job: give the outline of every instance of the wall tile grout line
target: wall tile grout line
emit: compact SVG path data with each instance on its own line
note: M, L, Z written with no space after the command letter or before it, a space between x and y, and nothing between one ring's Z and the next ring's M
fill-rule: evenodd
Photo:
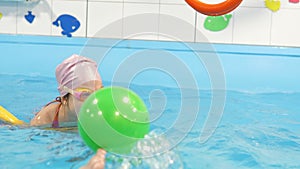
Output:
M54 15L53 10L53 0L51 0L51 8L50 15L51 13L50 19L51 17L50 30L50 35L53 36L52 26L53 16Z
M15 22L16 26L15 31L16 36L18 33L18 18L19 4L21 2L17 2L16 7L16 12L17 10L15 17L16 21Z
M198 15L196 11L195 12L195 16L194 29L194 38L193 40L196 44L197 36L197 27L198 19Z
M273 13L271 13L270 25L269 32L269 43L267 44L271 45L272 43L272 32L273 18Z
M232 30L231 39L231 43L235 42L234 41L234 37L235 23L236 14L234 11L233 13L231 21L232 19Z
M121 20L122 18L122 23L121 28L122 26L121 33L121 38L120 39L124 38L124 14L125 4L124 0L123 0L122 5L122 16Z
M88 35L88 22L89 24L88 16L89 2L89 0L86 0L86 13L85 11L86 15L86 21L85 30L86 28L85 32L85 36L87 39Z
M161 39L160 38L160 22L161 16L160 18L161 14L161 0L159 0L159 4L158 15L158 23L157 36L157 40Z

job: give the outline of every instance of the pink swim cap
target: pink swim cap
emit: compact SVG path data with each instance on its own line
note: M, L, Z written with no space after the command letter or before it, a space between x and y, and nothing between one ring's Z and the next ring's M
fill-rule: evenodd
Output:
M99 75L96 62L88 58L74 54L70 57L65 60L60 64L56 67L56 77L58 84L58 89L60 93L61 97L67 94L69 92L64 91L63 88L65 86L71 89L75 89L79 87L82 84L91 81L99 81L102 85L102 81L100 75Z

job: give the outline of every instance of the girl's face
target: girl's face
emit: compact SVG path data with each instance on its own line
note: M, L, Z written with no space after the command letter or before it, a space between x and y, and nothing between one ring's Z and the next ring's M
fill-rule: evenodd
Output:
M103 87L101 81L93 81L95 80L84 83L77 88L73 90L73 94L71 94L69 95L68 100L69 112L73 114L75 112L78 116L78 114L83 103L87 97L95 91Z

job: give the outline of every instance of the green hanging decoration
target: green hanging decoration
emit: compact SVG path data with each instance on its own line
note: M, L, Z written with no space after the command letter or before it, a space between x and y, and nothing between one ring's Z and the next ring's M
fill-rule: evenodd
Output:
M220 31L225 29L228 25L232 16L231 14L225 14L227 15L217 16L208 16L205 20L204 25L205 29L216 32L216 31Z

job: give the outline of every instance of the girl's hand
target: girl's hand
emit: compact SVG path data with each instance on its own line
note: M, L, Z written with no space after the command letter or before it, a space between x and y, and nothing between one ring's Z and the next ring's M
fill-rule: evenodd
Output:
M80 168L83 169L104 169L105 163L105 157L106 151L102 149L98 149L96 154L91 158L87 165L86 165Z

